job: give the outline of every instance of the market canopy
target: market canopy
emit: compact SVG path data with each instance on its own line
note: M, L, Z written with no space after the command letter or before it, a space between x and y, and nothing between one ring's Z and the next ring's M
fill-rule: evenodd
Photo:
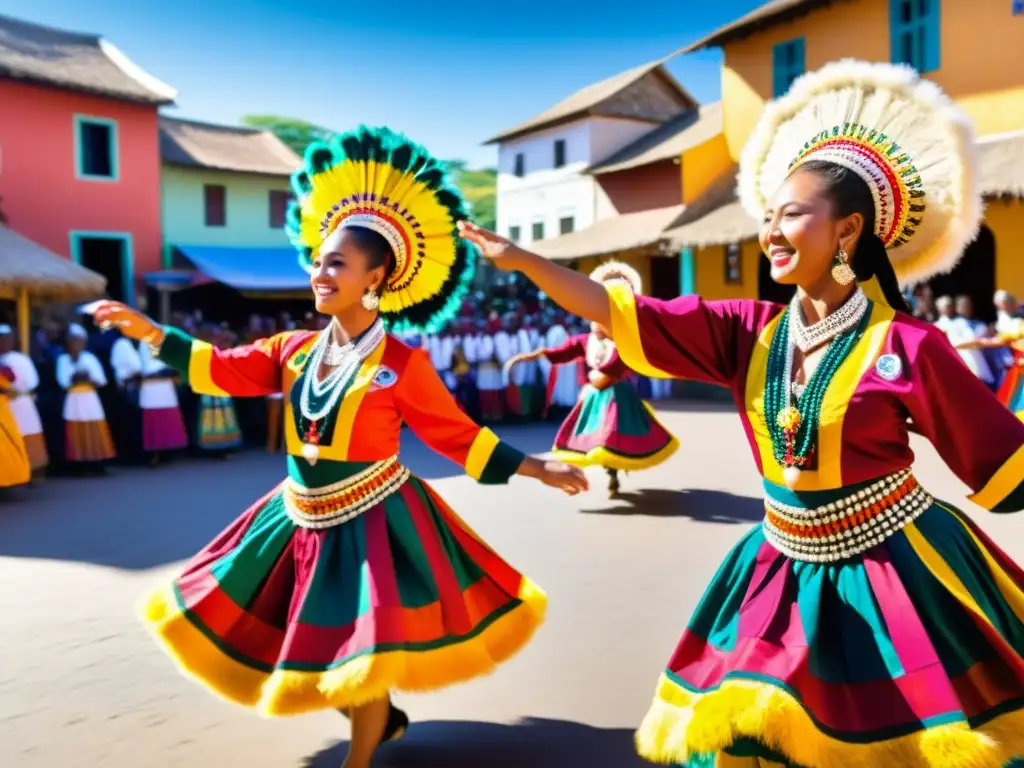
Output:
M101 296L106 292L107 279L101 275L51 251L0 223L0 298L15 299L26 291L31 298L64 301L78 300Z
M309 276L299 264L295 250L291 248L263 248L200 246L175 246L175 250L206 277L242 292L283 292L309 289Z

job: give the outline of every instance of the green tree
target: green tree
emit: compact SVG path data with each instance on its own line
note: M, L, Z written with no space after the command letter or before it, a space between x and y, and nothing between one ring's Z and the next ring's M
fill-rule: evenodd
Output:
M494 168L476 169L469 169L466 162L462 160L452 160L448 162L449 171L454 182L469 205L472 220L481 227L494 230L496 224L496 194L497 172Z
M334 132L326 128L301 119L274 115L247 115L241 118L241 123L247 126L269 130L301 156L309 144L316 140L325 139Z

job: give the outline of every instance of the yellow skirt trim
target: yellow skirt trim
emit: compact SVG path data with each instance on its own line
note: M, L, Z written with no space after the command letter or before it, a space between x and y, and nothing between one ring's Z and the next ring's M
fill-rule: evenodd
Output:
M717 690L704 694L688 692L663 675L652 705L636 735L637 752L651 762L667 765L685 764L694 754L719 753L740 738L754 738L799 764L819 768L877 768L882 765L903 768L1003 768L1013 758L1024 754L1024 710L1005 714L972 731L966 723L945 724L907 735L872 743L844 742L821 732L797 700L787 692L770 684L745 681L727 681Z
M356 707L387 696L391 690L427 691L486 675L525 646L544 619L547 599L543 590L525 578L518 598L524 602L498 619L477 635L447 647L424 651L391 651L361 656L327 672L308 672L277 669L268 673L248 666L223 653L181 612L171 586L158 590L143 600L140 611L144 624L185 675L222 698L256 710L262 717L283 717L320 710Z
M599 466L604 468L625 471L635 471L650 468L658 465L673 455L679 449L679 441L673 436L669 443L655 453L644 457L629 457L613 453L602 447L593 449L585 454L576 453L559 449L552 451L551 455L555 459L574 466L580 467Z

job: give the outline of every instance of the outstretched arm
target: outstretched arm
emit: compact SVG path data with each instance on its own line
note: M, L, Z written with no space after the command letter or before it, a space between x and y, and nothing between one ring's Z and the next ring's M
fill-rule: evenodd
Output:
M608 297L602 285L592 280L586 275L564 267L525 250L503 237L468 222L460 222L459 227L461 235L474 244L501 269L522 272L543 292L556 303L571 313L609 327L611 318Z
M396 399L401 415L415 433L431 448L463 467L471 477L483 484L504 484L515 474L538 479L571 495L587 488L583 473L556 461L543 461L526 455L501 440L489 428L482 428L460 410L423 350L413 350L396 390Z
M160 326L146 316L119 302L100 302L94 311L95 321L102 327L118 326L125 336L145 342L151 347L159 349L158 358L166 364L178 370L186 379L194 392L206 395L248 397L262 396L279 392L281 387L281 363L283 346L295 333L289 332L231 349L222 350L174 328Z

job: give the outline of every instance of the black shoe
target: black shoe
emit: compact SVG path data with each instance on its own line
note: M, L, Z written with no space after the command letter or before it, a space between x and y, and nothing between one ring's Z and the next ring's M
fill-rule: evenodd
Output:
M406 713L402 710L396 707L392 703L390 706L389 716L380 743L385 743L391 741L396 741L402 738L409 725L409 719ZM347 710L339 709L338 711L347 719L351 720L351 716Z

